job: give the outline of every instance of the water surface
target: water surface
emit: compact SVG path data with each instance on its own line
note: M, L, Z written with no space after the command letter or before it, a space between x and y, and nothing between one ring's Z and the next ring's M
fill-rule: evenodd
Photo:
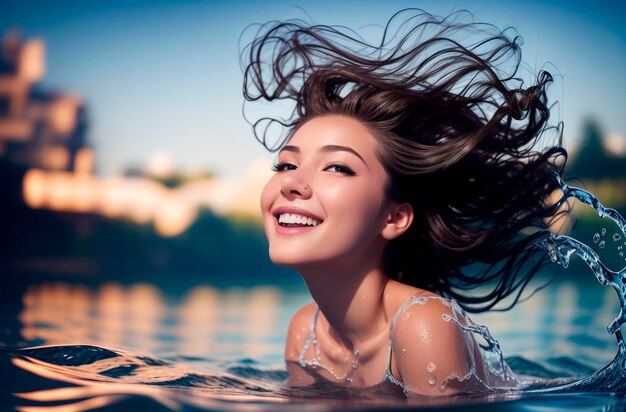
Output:
M115 283L87 284L77 281L41 281L24 286L19 297L5 300L0 327L0 345L6 348L0 356L8 383L2 398L23 410L73 404L72 410L87 410L102 406L117 410L134 410L139 406L168 410L189 409L218 410L368 410L434 407L444 403L447 408L519 408L537 410L549 405L557 410L620 410L624 407L622 395L608 391L553 394L517 393L468 396L439 399L399 399L382 394L328 387L302 390L286 388L283 383L286 376L282 358L283 345L289 319L298 307L310 299L304 290L287 290L274 286L217 289L208 284L193 285L176 293L169 292L155 283ZM603 287L593 279L559 277L549 286L512 310L471 316L475 321L488 325L493 336L497 338L511 367L522 374L567 381L586 376L610 362L616 353L615 338L606 333L606 325L615 315L617 300L610 288Z
M22 410L88 410L100 407L133 410L139 406L171 410L190 409L213 410L388 410L442 407L453 409L572 410L624 410L626 389L626 348L620 327L626 322L626 268L622 268L626 233L626 221L615 210L604 207L591 193L565 185L557 175L564 201L571 197L593 208L599 216L617 225L615 233L603 228L588 242L544 232L536 245L545 249L552 260L563 268L559 277L510 311L473 316L476 323L488 325L492 333L483 332L488 343L502 349L511 368L525 384L520 390L432 398L399 396L373 388L351 389L322 382L307 388L288 388L284 383L287 376L282 360L282 348L290 316L309 299L303 290L287 290L275 286L218 289L207 284L174 290L160 287L158 282L132 284L19 280L6 284L0 306L0 356L6 381L5 403ZM592 245L604 250L611 239L619 262L616 271L608 268ZM527 290L540 290L547 280L539 278ZM584 264L571 266L570 258L576 254ZM227 273L211 275L227 277Z

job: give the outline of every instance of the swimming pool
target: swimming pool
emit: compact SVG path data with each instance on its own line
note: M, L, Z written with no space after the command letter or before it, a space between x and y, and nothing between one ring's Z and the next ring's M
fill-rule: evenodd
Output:
M5 348L0 354L3 372L2 403L25 410L42 410L63 404L82 411L103 407L113 410L134 410L145 408L167 410L385 410L444 407L452 409L571 410L624 410L623 394L577 392L556 394L514 393L482 396L403 400L382 394L334 388L288 389L282 383L286 377L282 357L283 345L289 319L295 310L309 299L304 287L282 287L274 285L259 285L241 288L186 281L182 278L163 281L91 281L83 279L54 280L42 278L14 280L3 291L0 331L0 345ZM571 378L585 376L610 362L616 352L615 338L606 332L606 325L615 317L619 303L612 288L601 286L582 266L559 274L549 285L512 310L471 316L477 322L486 324L500 343L507 360L516 372L546 378ZM209 274L206 278L215 278L222 274Z

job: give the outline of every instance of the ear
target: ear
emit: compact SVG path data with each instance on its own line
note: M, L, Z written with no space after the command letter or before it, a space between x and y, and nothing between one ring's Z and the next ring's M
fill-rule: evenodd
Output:
M382 237L387 240L391 240L403 234L412 224L414 216L413 207L408 203L403 203L401 204L392 204L387 215L387 219L381 233Z

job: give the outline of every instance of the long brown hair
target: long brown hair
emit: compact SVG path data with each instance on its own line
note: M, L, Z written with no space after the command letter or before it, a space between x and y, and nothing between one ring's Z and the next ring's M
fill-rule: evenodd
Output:
M275 22L260 26L255 38L242 53L245 62L244 95L247 101L282 101L294 103L291 111L281 118L277 116L264 117L253 122L255 137L271 151L279 150L297 127L313 117L328 114L341 114L357 119L369 128L377 139L378 155L388 174L387 197L393 201L410 203L415 211L414 223L406 233L390 242L385 253L385 270L389 277L454 298L469 311L487 311L508 295L514 295L514 305L525 286L544 262L534 242L555 216L560 205L546 202L557 186L550 173L562 171L568 154L561 146L561 128L548 126L549 109L545 87L553 80L547 71L539 72L533 85L526 87L518 74L521 59L520 38L491 25L474 22L468 12L457 12L441 19L416 9L408 9L395 14L385 26L380 44L370 44L346 28L306 24L301 21ZM480 295L470 290L482 285L493 286ZM553 135L553 141L545 142L547 135Z

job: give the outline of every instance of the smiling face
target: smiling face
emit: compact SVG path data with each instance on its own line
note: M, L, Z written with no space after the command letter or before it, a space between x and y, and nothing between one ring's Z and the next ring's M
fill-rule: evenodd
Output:
M310 120L301 126L279 153L275 174L266 185L261 195L261 205L266 235L270 246L270 258L274 263L298 269L313 265L334 264L347 265L377 256L381 258L387 241L381 233L387 222L387 212L384 200L386 173L375 152L375 138L366 127L354 119L337 115L327 115Z

